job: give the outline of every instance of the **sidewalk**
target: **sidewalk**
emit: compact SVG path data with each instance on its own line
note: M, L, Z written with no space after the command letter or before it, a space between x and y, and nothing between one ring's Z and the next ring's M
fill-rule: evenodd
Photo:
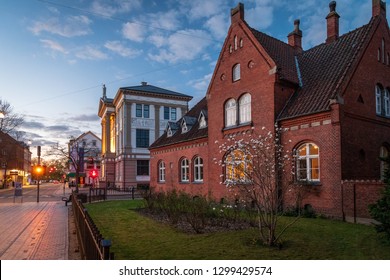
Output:
M1 231L0 238L0 260L68 260L68 207L64 207L64 202L60 201L58 202L44 202L4 203L0 204L0 227Z

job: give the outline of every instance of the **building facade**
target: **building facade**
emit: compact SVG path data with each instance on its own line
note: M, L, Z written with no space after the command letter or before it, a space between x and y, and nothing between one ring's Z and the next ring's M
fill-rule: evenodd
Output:
M293 30L287 37L287 44L250 27L245 20L243 3L231 10L231 24L217 63L205 98L176 123L168 125L164 134L150 148L152 159L151 185L157 189L166 190L172 188L226 199L230 195L225 183L227 179L234 179L234 167L214 163L229 158L234 158L234 154L219 154L220 145L233 136L237 139L247 139L256 134L261 134L263 129L273 132L275 126L283 131L281 140L292 161L287 172L282 173L281 181L288 185L304 188L301 206L313 208L316 212L337 218L368 217L368 204L375 202L383 185L381 181L385 167L379 158L388 156L390 145L390 34L386 16L386 4L379 0L372 0L372 17L367 24L344 35L339 34L339 15L336 10L336 1L329 4L330 11L324 11L324 27L327 31L325 42L308 50L303 50L302 45L303 36L299 20L295 20ZM284 207L294 206L295 198L288 192L283 199Z
M101 173L101 150L102 144L100 138L90 131L89 131L82 134L78 137L74 139L70 140L68 145L69 157L70 160L68 177L71 184L76 182L76 177L78 173L79 179L79 184L89 186L96 186L98 182L91 175L93 171L97 171L97 178L99 178Z
M131 186L144 187L149 186L150 178L150 154L148 148L154 141L162 135L168 122L172 121L174 122L181 118L188 111L188 103L192 97L184 94L161 88L142 82L141 86L124 87L120 88L113 99L107 98L105 85L103 88L103 96L100 100L98 116L102 118L102 167L101 180L109 186L127 187Z
M0 131L0 188L12 186L18 183L24 185L28 184L31 177L31 153L29 149L29 146L22 142L16 140L7 134Z

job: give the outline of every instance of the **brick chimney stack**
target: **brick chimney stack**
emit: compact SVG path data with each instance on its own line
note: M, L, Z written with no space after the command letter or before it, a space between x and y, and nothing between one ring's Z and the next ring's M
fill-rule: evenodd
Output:
M326 16L327 22L327 36L326 43L331 43L337 40L339 36L339 19L340 17L336 11L336 1L333 1L329 3L330 13Z
M288 35L288 44L298 51L298 52L302 52L302 32L299 28L300 22L300 20L298 19L294 21L294 30L290 33Z
M238 3L237 7L231 9L231 22L232 24L237 22L241 20L243 21L244 19L244 4L242 3Z
M372 0L372 15L373 17L378 16L384 16L382 17L386 18L386 3L384 1L380 0Z

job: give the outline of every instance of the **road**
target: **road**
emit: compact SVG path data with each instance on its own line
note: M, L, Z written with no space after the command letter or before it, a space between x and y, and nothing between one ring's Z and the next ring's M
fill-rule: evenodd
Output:
M17 202L37 202L37 185L31 185L29 186L24 186L22 190L22 196L14 196L15 192L15 188L0 189L0 203L4 203ZM69 192L62 183L41 183L39 190L39 202L61 201L62 197Z

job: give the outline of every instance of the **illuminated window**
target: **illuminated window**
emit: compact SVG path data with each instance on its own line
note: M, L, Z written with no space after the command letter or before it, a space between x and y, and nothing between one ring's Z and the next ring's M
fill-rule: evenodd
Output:
M317 145L311 143L307 143L300 146L297 150L296 154L297 162L296 161L297 172L296 176L298 181L304 181L311 182L320 181L319 153L319 149Z
M237 125L237 107L235 99L230 99L226 102L225 107L225 126L228 127Z
M110 117L110 151L111 153L115 153L115 115L112 114Z
M246 183L250 182L250 176L252 167L251 160L250 156L246 155L240 150L234 150L226 156L225 161L225 171L226 181L230 183Z
M159 165L158 166L158 177L159 182L165 182L165 165L164 161L160 161Z
M203 159L200 157L196 157L194 161L194 181L197 182L203 182Z
M189 182L189 160L186 158L185 158L181 160L180 165L180 181L183 182Z
M240 124L245 123L247 123L251 121L251 96L249 93L245 93L239 100L239 122Z

